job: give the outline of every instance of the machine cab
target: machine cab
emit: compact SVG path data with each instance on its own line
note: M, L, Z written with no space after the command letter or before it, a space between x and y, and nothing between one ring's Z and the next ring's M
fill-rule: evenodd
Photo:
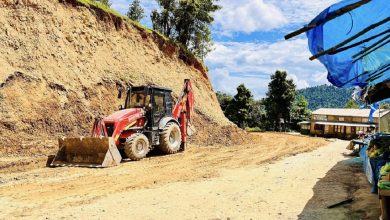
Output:
M147 122L147 127L155 130L159 125L160 120L165 117L172 117L172 112L173 104L171 94L171 90L167 88L154 86L143 86L139 87L128 87L127 94L124 109L135 108L142 108L145 110L148 123Z

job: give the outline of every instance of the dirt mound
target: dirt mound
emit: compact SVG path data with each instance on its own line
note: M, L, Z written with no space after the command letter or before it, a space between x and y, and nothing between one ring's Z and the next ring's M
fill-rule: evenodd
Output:
M88 135L95 116L108 114L116 110L121 103L116 97L118 87L129 85L154 84L172 88L175 97L180 92L184 79L191 78L196 98L196 112L194 120L195 126L199 132L192 140L196 144L226 144L238 142L242 133L225 118L214 93L206 72L200 63L183 55L183 51L171 43L165 41L154 33L150 33L114 16L79 5L75 1L41 0L29 0L25 1L3 0L0 4L0 145L0 154L42 154L54 149L58 137L66 135Z

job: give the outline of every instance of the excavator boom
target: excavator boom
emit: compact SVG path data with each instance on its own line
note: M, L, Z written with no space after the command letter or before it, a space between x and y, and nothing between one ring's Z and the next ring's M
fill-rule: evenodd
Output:
M182 144L181 149L185 151L185 147L187 140L187 136L189 135L188 130L191 124L191 119L192 113L194 109L194 101L195 103L191 82L189 79L185 79L183 89L173 110L172 114L174 118L180 122L180 127L182 139Z

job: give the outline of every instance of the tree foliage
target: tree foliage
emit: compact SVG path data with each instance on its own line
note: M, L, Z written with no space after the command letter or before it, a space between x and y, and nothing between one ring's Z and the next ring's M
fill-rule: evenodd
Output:
M265 129L264 122L266 118L266 111L263 102L263 100L253 100L251 104L251 111L249 112L249 116L246 125L251 128L258 128L262 130L264 130Z
M247 120L249 119L249 115L251 111L252 108L251 103L253 102L253 98L251 93L250 90L245 87L243 83L237 87L237 93L234 97L228 109L228 114L232 116L232 121L237 124L240 128L245 128Z
M254 101L250 90L246 88L244 84L242 84L237 87L237 93L234 97L226 93L218 92L216 94L222 110L227 118L234 123L243 129L247 126L259 127L261 116L262 111L260 101Z
M282 119L286 126L290 121L290 113L292 105L296 95L295 87L296 87L292 80L287 80L287 73L284 71L276 71L271 77L271 81L268 86L268 91L266 95L265 102L265 107L267 114L267 129L277 131L282 131Z
M212 40L210 28L211 23L214 22L213 13L221 8L221 7L215 4L216 0L188 0L184 1L172 0L156 0L160 7L160 10L153 10L151 14L151 18L154 30L156 30L168 37L182 44L198 57L203 59L207 53L211 51L212 44Z
M230 95L226 93L220 92L218 91L216 94L218 100L222 110L225 114L225 116L229 118L226 114L226 111L231 103L233 99L233 96Z
M144 14L144 10L141 5L140 2L140 0L135 0L129 5L129 9L127 13L127 16L131 19L138 22L143 18L145 17Z
M110 0L94 0L94 1L102 4L108 6L106 7L111 7L112 4Z
M309 120L311 111L308 108L308 103L304 96L300 95L299 94L293 103L291 111L291 128L294 130L298 130L300 129L298 123L300 122Z
M351 100L348 100L344 107L344 108L357 109L359 108L359 106L354 100L350 99Z
M380 108L383 109L390 109L390 103L388 102L384 102L380 104Z
M351 97L352 91L351 89L341 89L333 86L327 85L321 85L303 89L297 91L297 95L303 95L307 100L309 104L309 110L315 110L321 108L343 108Z

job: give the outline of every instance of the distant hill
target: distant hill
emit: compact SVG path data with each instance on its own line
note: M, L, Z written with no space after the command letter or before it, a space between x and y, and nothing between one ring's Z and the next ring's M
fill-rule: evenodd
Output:
M320 86L311 87L303 89L297 91L298 95L303 95L307 100L309 104L309 110L315 110L319 108L343 108L348 100L351 99L352 89L341 89L333 86L327 85L322 85Z

